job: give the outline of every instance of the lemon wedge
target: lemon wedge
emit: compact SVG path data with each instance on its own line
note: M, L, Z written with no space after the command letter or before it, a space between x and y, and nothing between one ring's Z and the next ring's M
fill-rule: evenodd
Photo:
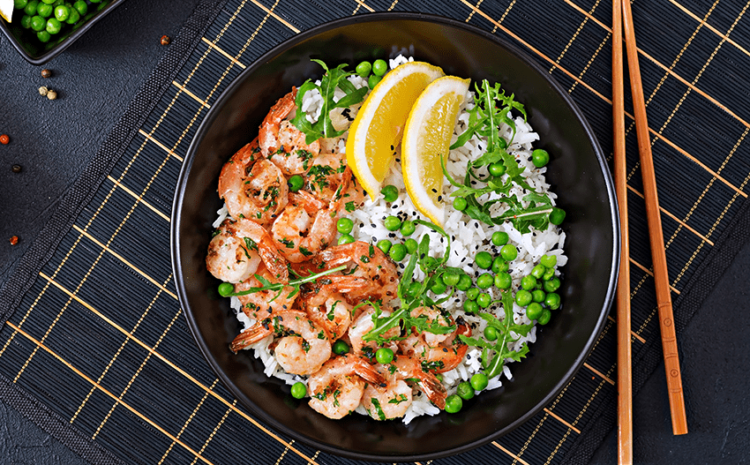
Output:
M8 23L12 23L12 18L14 6L14 0L0 0L0 17L4 18Z
M402 144L402 170L406 188L414 206L434 223L443 227L445 213L441 197L442 193L444 176L441 166L441 156L447 159L451 138L460 111L464 104L470 81L453 76L446 76L433 81L421 94L412 108L406 123Z
M373 200L379 195L380 187L395 157L395 150L401 141L405 124L412 106L424 89L434 80L445 75L441 68L422 62L410 62L399 66L385 75L383 79L377 84L360 109L350 128L346 148L347 161L357 179Z

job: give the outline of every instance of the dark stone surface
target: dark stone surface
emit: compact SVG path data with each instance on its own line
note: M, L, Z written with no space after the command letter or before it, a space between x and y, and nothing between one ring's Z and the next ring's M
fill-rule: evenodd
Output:
M77 177L90 160L139 87L167 49L158 42L163 34L174 36L198 0L163 1L129 0L97 25L62 55L45 66L53 71L53 78L43 79L40 74L42 67L28 66L4 39L0 39L0 133L10 134L11 144L0 147L0 284L7 279L19 259L55 208L57 199ZM690 435L681 437L672 436L663 367L658 369L635 399L635 455L637 463L674 464L717 463L735 464L750 462L750 423L747 419L750 407L746 402L750 344L750 320L739 317L747 302L746 276L750 275L750 244L742 251L717 288L680 338L683 360L683 379L687 394ZM0 402L0 463L80 464L84 461L14 410ZM593 459L594 464L616 464L616 437L612 433ZM43 84L58 91L59 99L51 102L37 94L37 88ZM23 164L22 174L12 174L12 164ZM20 243L12 248L7 239L18 234Z

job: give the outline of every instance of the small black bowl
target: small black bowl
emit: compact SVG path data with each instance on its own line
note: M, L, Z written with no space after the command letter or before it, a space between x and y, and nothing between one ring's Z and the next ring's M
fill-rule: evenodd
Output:
M38 40L34 31L23 29L19 22L24 13L14 10L14 21L9 24L5 21L0 19L0 29L23 58L33 65L41 65L49 61L61 53L93 26L96 22L100 20L115 8L126 0L104 0L100 3L88 5L91 10L72 28L66 26L66 32L55 36L47 43L43 43Z
M331 22L300 34L274 48L245 70L212 106L191 145L178 180L172 214L172 260L179 297L193 335L210 365L230 391L257 417L274 428L324 451L359 459L397 461L427 460L459 453L494 440L528 420L554 398L582 365L603 327L613 298L619 261L619 228L614 190L605 159L591 129L567 93L541 67L514 46L490 34L457 21L419 14L386 13L363 15ZM552 154L548 177L568 215L563 227L567 235L565 249L569 259L561 292L565 307L555 312L550 323L542 328L527 360L511 366L514 378L500 389L489 391L466 403L460 413L417 418L406 427L401 421L378 422L356 414L337 421L318 415L303 402L292 399L288 385L264 375L262 363L247 352L234 355L227 347L240 330L226 299L217 298L217 281L206 271L204 260L217 210L223 205L216 193L218 173L226 159L255 136L259 123L275 101L308 78L320 77L320 67L309 60L318 57L330 65L347 62L353 65L364 59L393 57L403 50L419 59L441 66L447 74L499 82L526 107L530 122L542 139L537 145Z

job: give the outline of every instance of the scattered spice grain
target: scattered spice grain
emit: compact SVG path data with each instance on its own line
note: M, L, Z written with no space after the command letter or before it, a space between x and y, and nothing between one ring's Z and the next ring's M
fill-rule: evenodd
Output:
M18 244L19 240L18 236L12 236L9 241L12 246L14 246Z

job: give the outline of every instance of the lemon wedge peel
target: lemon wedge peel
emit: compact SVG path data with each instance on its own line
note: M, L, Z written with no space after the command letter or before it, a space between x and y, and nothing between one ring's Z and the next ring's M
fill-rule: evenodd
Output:
M388 73L384 77L374 88L363 104L350 128L346 148L347 162L357 179L373 201L379 196L380 186L387 175L394 160L403 134L406 121L413 104L422 92L430 83L444 75L442 69L427 63L415 61L403 64Z
M446 76L433 81L422 93L413 106L406 123L402 144L402 171L406 189L415 208L430 219L434 223L442 227L444 222L445 209L441 198L444 180L444 176L441 165L441 156L447 160L451 139L459 113L465 104L470 79L464 79L453 76Z

